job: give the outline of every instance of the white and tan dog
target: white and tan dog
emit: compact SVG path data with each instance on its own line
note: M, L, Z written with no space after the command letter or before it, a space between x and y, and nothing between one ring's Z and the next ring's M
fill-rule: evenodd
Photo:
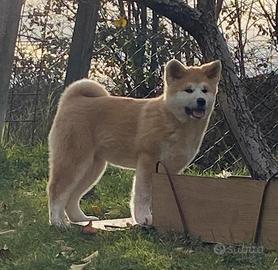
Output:
M49 204L49 216L51 224L62 227L68 224L68 219L72 222L94 220L95 217L85 215L80 208L79 204L81 197L99 181L108 163L118 166L137 170L132 189L131 208L132 217L140 224L152 224L151 205L151 177L158 160L162 160L173 174L180 172L192 161L198 151L204 136L214 105L221 73L221 61L216 61L197 67L187 67L176 60L172 60L166 65L164 80L164 93L159 97L151 99L137 99L111 96L99 83L87 79L83 79L72 84L67 88L61 98L56 116L49 137L49 152L50 176L48 188Z

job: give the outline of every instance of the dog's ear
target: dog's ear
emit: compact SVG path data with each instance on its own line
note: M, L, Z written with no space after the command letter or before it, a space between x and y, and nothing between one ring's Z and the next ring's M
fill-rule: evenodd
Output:
M168 84L175 80L178 80L186 76L187 69L186 68L182 63L175 59L171 59L166 65L165 70L165 75L164 75L166 83Z
M220 59L203 65L201 67L203 71L207 77L209 79L220 80L221 73L222 67Z

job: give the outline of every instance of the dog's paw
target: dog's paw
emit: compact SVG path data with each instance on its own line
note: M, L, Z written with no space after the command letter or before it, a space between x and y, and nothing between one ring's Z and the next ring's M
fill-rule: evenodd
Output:
M94 216L86 216L86 217L84 221L97 221L100 219L98 217Z
M73 223L82 223L90 221L98 221L99 219L98 217L94 216L85 216L85 215L81 217L74 217L76 218L70 217L70 222Z
M51 219L53 220L49 220L51 221L49 222L51 226L53 226L59 230L64 231L68 230L70 227L70 222L68 220L64 219Z

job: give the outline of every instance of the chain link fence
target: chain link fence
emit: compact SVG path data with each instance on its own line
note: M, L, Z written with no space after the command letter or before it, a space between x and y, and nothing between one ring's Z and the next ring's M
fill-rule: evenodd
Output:
M76 4L66 1L45 0L35 4L31 0L27 0L24 5L17 42L15 58L9 96L9 109L7 116L4 136L7 142L14 143L32 144L37 142L46 140L56 110L59 97L63 90L63 85L69 50L74 24L74 15L76 11ZM165 18L161 18L148 9L140 9L130 4L123 10L111 1L102 3L99 13L99 19L94 47L91 67L89 77L96 80L105 85L112 95L127 96L139 98L150 98L161 94L163 87L162 77L164 64L172 58L176 58L189 65L196 64L202 62L202 56L196 42L182 29ZM263 38L246 40L245 53L245 63L239 62L236 38L226 37L232 54L240 69L240 65L245 64L246 73L242 80L247 90L246 95L250 109L253 114L274 154L277 155L278 142L278 46L268 38ZM204 172L241 169L244 165L238 147L228 127L219 105L217 104L201 150L194 162L190 167ZM224 5L221 28L227 28L226 18L229 14Z

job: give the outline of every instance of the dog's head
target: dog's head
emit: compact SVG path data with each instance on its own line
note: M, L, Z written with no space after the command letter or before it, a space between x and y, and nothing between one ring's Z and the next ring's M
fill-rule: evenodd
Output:
M189 67L185 66L180 62L176 60L170 60L165 67L164 82L165 86L164 91L164 99L168 107L180 121L184 122L188 119L206 119L212 112L214 105L221 73L221 63L219 60L215 61L195 67Z

